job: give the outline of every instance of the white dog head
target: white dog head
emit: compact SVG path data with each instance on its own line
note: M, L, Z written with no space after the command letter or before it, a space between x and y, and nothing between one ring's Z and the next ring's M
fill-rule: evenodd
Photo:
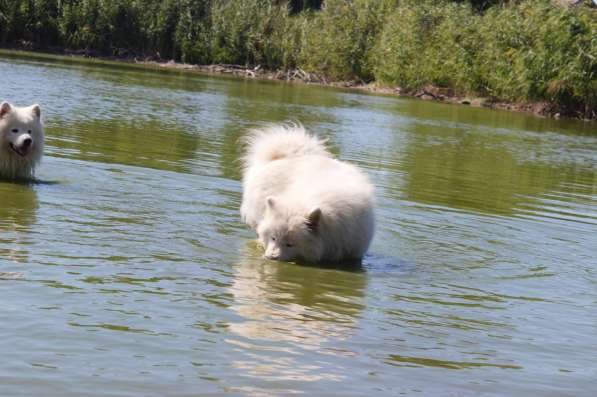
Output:
M36 164L41 158L43 151L44 140L43 127L41 120L41 110L38 104L27 107L21 108L13 106L7 102L0 103L0 174L16 177L30 176Z
M322 256L323 246L320 234L321 230L322 213L320 209L316 207L304 214L297 214L289 210L291 206L286 207L281 199L269 196L266 200L266 210L264 218L260 223L257 229L260 241L264 246L266 258L274 260L287 261L295 259L301 259L311 262L318 262Z

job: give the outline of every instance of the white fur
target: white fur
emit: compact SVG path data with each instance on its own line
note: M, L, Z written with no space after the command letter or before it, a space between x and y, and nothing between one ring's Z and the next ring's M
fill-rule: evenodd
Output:
M41 111L39 105L35 105L20 108L5 102L0 103L0 178L29 178L33 177L35 168L41 159L43 153L44 141L43 125L41 119ZM27 142L31 143L27 146Z
M374 233L373 188L366 175L352 165L336 160L325 148L322 141L306 132L302 126L287 126L281 125L253 131L247 139L247 153L244 158L243 195L241 214L243 221L255 229L265 249L265 256L271 259L284 260L300 259L310 262L352 260L361 258L368 248Z

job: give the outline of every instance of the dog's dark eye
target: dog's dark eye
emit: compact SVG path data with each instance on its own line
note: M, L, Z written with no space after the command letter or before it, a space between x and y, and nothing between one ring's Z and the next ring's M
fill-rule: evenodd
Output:
M272 241L276 241L276 238L272 236L271 239Z
M19 130L17 129L12 129L11 131L14 133L18 133Z
M293 244L289 243L286 243L285 246L289 248L293 247Z

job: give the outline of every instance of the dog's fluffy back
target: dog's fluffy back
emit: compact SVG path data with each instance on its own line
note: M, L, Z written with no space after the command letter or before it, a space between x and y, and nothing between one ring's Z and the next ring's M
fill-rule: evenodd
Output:
M313 262L361 258L367 249L372 238L374 229L373 202L373 187L364 174L352 165L333 159L321 140L307 133L303 126L274 126L252 132L247 140L248 146L245 158L243 181L244 189L241 213L243 220L256 230L266 250L266 256L287 260L297 257ZM313 213L319 214L315 227L309 218ZM278 243L270 243L271 236Z
M329 153L326 149L323 141L307 133L304 127L300 125L290 124L285 125L271 125L262 129L253 129L245 139L247 149L246 154L243 159L245 170L252 167L262 166L272 161L287 158L308 155L317 155L330 157Z

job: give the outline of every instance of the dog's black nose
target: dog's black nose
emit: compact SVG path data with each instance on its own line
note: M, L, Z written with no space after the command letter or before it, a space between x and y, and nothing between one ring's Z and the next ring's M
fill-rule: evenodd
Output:
M32 143L32 139L30 138L26 138L25 140L24 138L22 145L24 148L28 148Z

